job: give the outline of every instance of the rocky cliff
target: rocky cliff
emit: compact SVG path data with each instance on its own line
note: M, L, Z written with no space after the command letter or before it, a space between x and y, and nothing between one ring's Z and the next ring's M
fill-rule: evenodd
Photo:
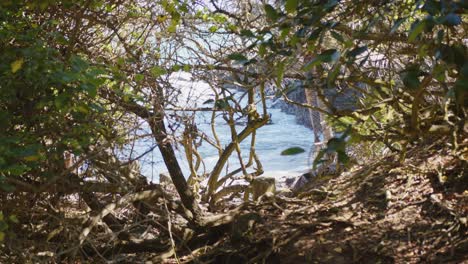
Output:
M305 126L312 129L312 121L309 109L292 104L286 102L283 98L277 97L270 107L280 109L284 112L290 114L295 115L297 123ZM301 103L307 103L305 91L303 87L299 87L288 93L288 98L294 101Z
M277 97L273 103L271 108L278 108L287 113L295 115L298 123L314 130L314 132L320 134L327 130L323 115L309 109L293 104L287 103L282 97ZM356 91L349 89L331 88L323 90L325 96L332 106L338 110L351 110L355 109L359 95ZM307 89L299 82L294 83L296 88L286 94L290 100L300 103L304 103L318 107L324 108L324 106L316 96L312 89Z

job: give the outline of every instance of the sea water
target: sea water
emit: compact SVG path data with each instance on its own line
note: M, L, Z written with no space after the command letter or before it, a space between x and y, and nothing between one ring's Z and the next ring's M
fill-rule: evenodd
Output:
M294 115L287 114L278 109L269 108L272 102L270 98L267 101L268 111L271 116L271 123L259 128L256 133L256 140L255 149L264 169L264 175L279 177L286 175L296 175L310 168L311 164L310 158L313 147L313 131L297 123ZM193 81L188 73L180 73L170 77L171 84L182 92L175 95L173 99L177 99L177 107L187 108L210 107L214 104L203 104L209 99L214 99L214 93L208 84L202 81ZM159 181L159 174L167 171L159 150L157 148L147 153L140 161L142 174L155 183ZM204 174L209 173L215 165L219 157L218 149L203 141L197 150L203 159L203 166L199 167L198 174ZM205 134L214 141L211 125L211 111L178 111L177 114L195 115L195 121L198 131ZM231 142L231 130L222 116L222 112L218 112L214 120L217 135L223 148ZM137 157L155 145L154 140L148 139L137 141L130 156ZM221 176L240 167L237 151L234 151L223 169ZM175 148L178 160L186 177L190 174L183 147L179 145ZM251 137L247 137L240 145L243 163L247 163L249 157ZM281 155L282 151L292 147L299 147L306 150L302 153L287 156ZM245 126L246 117L235 126L238 134ZM242 90L230 90L236 98L240 98L243 94ZM179 129L175 129L175 135L180 136L183 130L182 125ZM247 105L245 95L241 101L242 106ZM172 128L171 119L167 118L166 123ZM166 114L170 115L172 110L167 110ZM149 132L146 126L142 131ZM261 113L261 104L257 110ZM253 171L254 164L248 171Z

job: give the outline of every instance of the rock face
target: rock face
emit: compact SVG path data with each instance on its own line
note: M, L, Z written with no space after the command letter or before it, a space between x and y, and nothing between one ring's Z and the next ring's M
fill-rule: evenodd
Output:
M314 133L317 134L316 141L318 140L318 135L325 134L330 129L326 127L323 114L316 111L286 102L283 98L276 98L271 107L280 109L286 113L295 115L297 123L305 126L314 130ZM355 90L338 88L323 89L323 93L327 99L336 110L351 110L355 109L359 95ZM315 91L312 89L306 89L299 81L295 81L292 86L297 87L286 94L290 100L300 103L307 104L324 109L324 105L317 96ZM332 133L331 134L323 136L326 141Z
M272 103L271 108L281 109L284 113L295 115L297 123L305 126L312 129L312 121L310 116L309 109L299 106L285 102L283 98L276 98L276 100ZM287 94L289 99L301 103L307 103L306 96L304 88L298 83L296 84L300 86Z

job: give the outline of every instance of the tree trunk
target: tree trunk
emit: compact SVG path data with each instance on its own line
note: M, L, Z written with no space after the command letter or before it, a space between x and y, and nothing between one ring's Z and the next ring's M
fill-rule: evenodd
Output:
M192 216L187 216L192 218L193 222L197 227L202 225L201 220L202 212L196 200L192 191L191 191L183 174L171 144L167 137L167 133L164 122L164 110L160 100L154 100L153 105L154 108L153 113L143 106L131 101L125 101L111 90L105 90L107 91L102 91L110 101L122 107L127 111L135 114L149 123L153 136L155 139L171 178L181 199L182 204L192 213ZM157 90L159 98L163 98L163 94L161 90Z
M202 213L193 193L189 187L178 162L174 151L171 144L167 141L167 134L163 118L159 117L160 118L150 119L148 120L154 137L158 145L160 151L173 183L176 189L180 196L182 203L193 215L193 219L196 224L200 224L201 216Z

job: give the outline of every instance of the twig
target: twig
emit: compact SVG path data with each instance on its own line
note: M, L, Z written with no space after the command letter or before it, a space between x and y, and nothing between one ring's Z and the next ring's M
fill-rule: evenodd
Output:
M164 205L167 215L167 219L168 219L167 223L168 227L168 231L170 239L171 244L173 251L174 256L178 264L180 264L180 261L177 255L176 250L175 244L172 233L172 228L171 230L172 225L170 213L169 209L168 209L165 197L164 196L163 202L164 200Z

